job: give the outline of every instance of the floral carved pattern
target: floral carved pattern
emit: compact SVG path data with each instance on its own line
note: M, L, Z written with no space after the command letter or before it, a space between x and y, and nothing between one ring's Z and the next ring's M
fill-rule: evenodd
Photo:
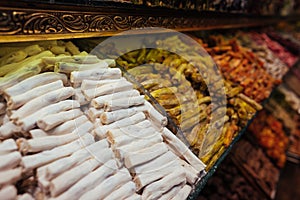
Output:
M137 28L148 27L182 28L195 26L195 20L189 19L169 17L153 16L134 16L126 15L122 16L118 15L85 14L77 13L72 14L68 13L68 14L61 12L34 12L2 11L0 14L0 34L2 35L23 34L21 35L44 34L69 33L107 32L123 31Z
M261 20L258 18L249 18L249 16L243 16L227 15L224 18L224 14L202 12L197 15L192 16L173 13L172 15L165 14L147 12L134 10L121 13L108 11L103 12L99 11L91 12L69 11L37 10L5 8L0 8L0 36L19 35L39 35L44 34L48 35L63 34L71 34L82 33L86 34L91 33L111 33L146 27L160 27L179 30L201 30L210 28L231 27L243 27L251 25L265 24L268 22L273 24L272 20Z

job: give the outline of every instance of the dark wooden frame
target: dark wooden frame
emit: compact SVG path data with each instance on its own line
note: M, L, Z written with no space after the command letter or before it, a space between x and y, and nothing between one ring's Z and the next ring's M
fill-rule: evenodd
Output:
M217 29L262 26L269 25L278 22L279 17L261 16L257 16L241 14L212 12L208 11L189 11L131 5L111 4L93 6L85 5L76 5L41 3L32 3L21 1L7 2L9 1L0 1L0 42L11 42L41 40L82 38L106 36L110 36L123 31L148 27L161 27L181 31L189 31Z

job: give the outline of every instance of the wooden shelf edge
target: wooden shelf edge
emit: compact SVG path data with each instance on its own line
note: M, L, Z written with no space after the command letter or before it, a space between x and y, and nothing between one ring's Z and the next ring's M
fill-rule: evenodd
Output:
M140 29L146 27L160 27L180 31L193 31L219 29L240 28L244 27L263 26L277 23L284 18L267 16L255 16L243 14L223 13L206 11L198 12L191 11L191 12L168 9L139 8L95 7L46 4L15 4L9 5L0 1L0 42L13 42L43 40L66 39L110 36L128 30Z

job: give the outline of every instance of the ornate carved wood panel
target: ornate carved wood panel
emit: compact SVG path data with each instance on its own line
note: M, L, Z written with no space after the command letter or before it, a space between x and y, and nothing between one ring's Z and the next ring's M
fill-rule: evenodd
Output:
M119 32L132 29L136 29L146 27L160 27L184 31L213 29L218 28L228 28L264 25L276 22L277 19L256 17L244 15L223 13L188 11L181 11L168 9L140 8L129 7L131 8L105 7L72 6L49 4L32 4L24 3L13 6L0 2L0 42L9 41L34 40L43 39L74 38L112 35Z

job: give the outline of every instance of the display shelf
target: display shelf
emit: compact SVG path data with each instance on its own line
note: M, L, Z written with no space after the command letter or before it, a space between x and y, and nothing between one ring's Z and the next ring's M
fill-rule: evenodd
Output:
M185 145L189 147L189 143L186 139L183 133L179 127L178 127L165 110L150 93L140 84L131 74L127 72L125 68L116 63L116 67L120 68L122 70L123 74L124 77L138 87L141 92L149 98L149 100L154 107L162 114L167 117L168 121L168 128L173 131L176 135Z
M254 118L255 118L256 114L247 122L247 124L235 137L228 147L221 154L221 155L213 165L207 172L199 181L195 186L193 192L189 195L188 199L191 200L197 199L197 198L202 190L205 186L207 182L217 169L222 162L230 152L234 146L236 144L246 131L248 126L249 126ZM117 64L117 67L121 69L123 73L124 77L125 77L133 83L140 89L142 93L148 96L151 102L157 110L158 110L168 118L169 128L174 131L174 132L178 134L176 136L180 138L188 147L190 147L189 143L186 139L183 133L179 127L178 127L165 110L149 92L129 73L121 66Z
M189 195L188 200L196 200L202 190L205 186L210 177L214 176L213 175L216 171L219 166L226 157L230 152L233 147L240 139L244 134L246 132L247 128L251 123L255 117L257 115L255 114L252 118L252 119L248 121L247 125L241 130L233 140L227 149L223 152L219 158L207 173L195 186L195 188L193 192Z
M278 32L271 32L267 35L272 39L276 41L283 46L285 46L288 50L292 52L296 55L300 55L300 42L296 40L289 35L285 35Z
M226 157L231 151L233 147L241 138L245 133L248 127L256 117L257 113L252 117L252 119L248 121L246 126L241 130L233 140L228 148L223 152L219 158L203 178L196 184L195 189L190 195L188 199L191 200L196 200L202 190L205 186L207 182L213 175L216 171L219 166L223 161Z
M63 1L41 1L39 2L19 1L12 2L4 1L0 2L0 43L9 42L31 41L61 39L86 38L107 36L111 36L126 30L139 29L145 27L161 27L181 31L189 31L251 27L264 26L278 23L281 20L293 20L298 18L294 16L284 17L264 16L230 13L225 13L206 11L191 11L177 10L165 8L154 8L129 4L109 3L107 2L95 4L90 4L89 1L78 1L78 5L69 4ZM215 163L195 186L195 188L188 199L196 199L206 184L208 180L214 173L239 139L243 136L248 126L255 117L255 114L247 124L234 138L230 145L224 151ZM176 129L179 134L177 136L187 144L181 130L175 124L168 116L169 123ZM166 114L164 110L150 94L150 99L154 104L154 106L164 114ZM139 33L154 33L147 31L139 31ZM125 73L126 77L130 79L129 75ZM147 91L142 91L148 95Z
M252 183L250 177L245 172L245 171L235 164L235 160L231 154L223 161L223 165L220 166L213 177L208 181L207 186L201 193L197 200L203 200L226 199L245 199L249 200L256 199L265 200L267 199L264 194L256 184Z
M247 123L247 125L235 136L233 140L227 148L222 152L221 151L221 156L217 158L217 160L213 165L208 171L196 185L193 191L190 195L188 199L190 200L194 199L198 199L197 198L209 179L214 174L216 170L225 158L230 152L233 147L239 140L243 135L247 129L248 125L250 125L252 121L255 117L257 115L254 115ZM143 93L149 97L151 101L154 105L160 112L168 117L169 124L171 129L172 129L177 133L177 137L179 137L186 145L190 147L189 143L188 142L185 138L183 133L180 128L176 125L168 115L164 108L160 105L159 104L155 98L151 96L151 94L129 73L121 66L117 64L117 68L118 66L123 72L125 77L136 85L138 86L138 87L142 92ZM220 155L217 152L216 155Z
M216 158L217 161L215 162L211 168L209 168L208 172L195 186L195 190L191 194L189 198L190 199L196 199L199 194L206 184L206 183L209 179L214 173L219 166L235 144L242 136L247 128L247 127L252 121L254 117L249 121L248 121L246 126L235 136L233 140L230 144L228 148L224 148L219 150L219 152L215 154L213 158ZM163 107L159 105L157 101L151 95L148 91L144 89L144 88L139 82L135 80L134 76L133 76L126 71L123 67L117 64L119 68L121 68L124 73L125 77L127 78L136 84L142 92L143 93L148 96L157 109L161 111L164 115L168 115L167 114ZM182 133L180 130L171 119L172 118L168 117L169 121L169 124L171 124L171 126L175 127L175 131L173 131L178 133L177 136L184 140L182 141L189 146L188 142L185 139ZM264 105L267 100L265 100L262 102ZM97 51L93 52L97 55Z
M265 16L231 13L225 13L209 11L189 11L164 8L150 7L122 3L110 2L104 2L91 5L86 1L77 1L85 3L79 3L71 4L64 1L48 1L32 2L19 0L14 2L4 1L0 1L0 42L13 42L43 40L62 39L83 38L105 36L110 36L123 31L148 27L161 27L181 31L189 31L247 27L260 26L264 26L277 23L281 20L296 19L296 17L291 16L287 17Z
M202 190L205 186L210 177L213 176L213 175L219 166L223 161L226 157L231 151L233 147L240 139L245 133L248 127L252 122L255 118L257 116L258 112L247 122L247 124L237 135L233 140L229 147L223 152L219 158L203 178L195 185L195 189L190 195L188 199L191 200L196 200ZM266 104L270 98L272 98L274 92L278 86L276 86L272 91L268 99L264 100L262 103L262 104L264 108ZM299 60L295 64L291 69L292 69L297 66L298 66ZM289 74L287 73L283 78L287 76Z
M299 143L300 139L298 131L299 121L300 117L298 109L299 102L299 98L292 90L288 88L288 86L284 83L278 87L274 92L271 97L270 101L266 104L266 109L277 119L283 123L284 130L285 130L290 140L286 155L287 156L287 160L296 163L300 163L300 148ZM293 76L293 71L296 66L286 75L289 77Z
M255 187L258 192L264 197L268 199L274 199L276 194L277 186L278 181L280 173L280 170L273 165L273 164L257 144L254 143L254 144L246 140L241 140L240 143L236 144L235 148L229 158L233 161L234 165L239 169L241 173L253 187ZM245 150L245 147L249 149L253 152L255 152L256 158L264 160L261 162L257 162L262 165L260 166L259 170L262 170L263 166L267 164L270 167L272 167L272 172L267 172L272 175L275 180L275 182L271 182L266 183L264 179L266 177L261 177L260 172L256 172L253 168L247 166L249 166L247 161L251 161L252 160L248 160L246 156L244 162L243 161L239 155L241 151ZM270 184L274 187L269 187L271 186L268 184Z

